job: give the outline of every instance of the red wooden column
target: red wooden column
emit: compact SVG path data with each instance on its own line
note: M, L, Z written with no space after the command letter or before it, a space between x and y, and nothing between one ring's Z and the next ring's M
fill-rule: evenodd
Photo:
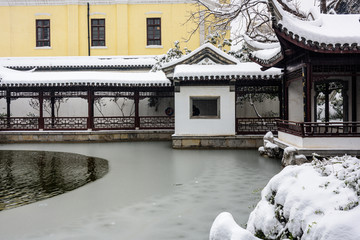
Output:
M284 79L282 77L281 82L278 86L278 91L279 107L279 115L280 119L284 119L284 107L283 105L284 101L283 84Z
M7 124L8 126L6 127L10 128L11 126L11 118L10 120L11 114L11 91L9 90L7 90L6 94L7 110Z
M307 122L311 122L312 121L311 106L312 99L311 98L312 80L312 66L311 64L307 64L307 77L306 81L307 81L306 85L307 89L307 94L306 94L307 99L306 106L307 104L306 112L307 110L306 116L306 120Z
M88 130L93 129L94 123L94 91L92 90L88 90L88 95L87 93L88 101L88 111L87 126Z
M139 102L140 98L139 95L139 91L134 91L134 96L135 112L135 129L139 129L140 128L140 124L139 109Z
M39 91L39 129L42 130L44 129L44 124L43 109L43 100L44 100L43 96L43 92L41 91Z
M307 63L305 68L304 66L302 72L303 82L303 86L304 104L304 122L311 122L311 99L312 79L312 66L309 62L308 65Z
M54 127L55 119L55 95L54 91L51 91L51 123L52 127Z
M357 122L357 88L356 77L356 73L353 73L352 79L351 82L351 91L352 111L352 116L351 121L353 122ZM352 132L357 132L357 127L353 125Z

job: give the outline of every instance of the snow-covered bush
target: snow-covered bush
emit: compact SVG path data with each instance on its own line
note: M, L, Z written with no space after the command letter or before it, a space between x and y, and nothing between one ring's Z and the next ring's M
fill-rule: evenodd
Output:
M180 45L179 41L175 41L174 43L174 47L169 49L167 53L162 55L156 56L155 58L156 62L152 68L151 71L153 72L160 71L164 63L171 62L172 60L180 58L184 54L182 50L180 49ZM191 52L191 51L186 48L184 50L185 54L187 54Z
M328 160L319 160L315 158L312 162L297 166L289 166L285 168L278 174L272 178L262 192L261 200L250 215L246 230L234 225L231 215L222 213L215 221L210 233L210 240L243 240L270 239L335 240L342 239L353 240L360 239L360 209L359 205L360 197L360 159L348 156L342 157L335 157Z

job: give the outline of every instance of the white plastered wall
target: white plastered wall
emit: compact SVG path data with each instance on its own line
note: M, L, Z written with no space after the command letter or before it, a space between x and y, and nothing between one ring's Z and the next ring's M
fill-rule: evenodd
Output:
M175 92L175 136L224 136L235 135L235 92L230 92L230 86L180 86L180 92ZM220 118L216 119L190 119L190 97L220 97Z
M270 99L266 99L262 102L260 102L254 101L254 106L255 104L256 109L262 117L277 117L279 116L279 112L280 106L279 108L280 103L278 99L279 98L276 98L272 100ZM244 101L240 103L240 102L236 104L236 117L240 117L241 118L243 117L254 118L258 117L254 109L251 105L249 100Z
M130 112L134 117L134 109L133 100L123 98L119 98L117 106L110 98L101 98L101 104L94 105L94 116L130 116ZM64 98L64 102L60 104L59 117L88 117L88 104L86 99L78 98ZM148 97L139 101L139 110L140 116L165 116L165 109L168 107L173 107L173 98L160 98L157 107L149 107ZM39 111L32 108L29 104L30 98L19 98L11 101L11 117L25 117L32 113L35 116L39 116ZM0 101L0 114L7 114L6 103L6 99L3 97ZM44 110L44 117L50 117L50 114ZM124 107L122 105L125 100ZM123 112L118 108L122 108Z
M303 122L304 120L303 91L302 81L301 80L297 80L290 83L288 90L288 94L289 104L288 108L289 120L292 121Z

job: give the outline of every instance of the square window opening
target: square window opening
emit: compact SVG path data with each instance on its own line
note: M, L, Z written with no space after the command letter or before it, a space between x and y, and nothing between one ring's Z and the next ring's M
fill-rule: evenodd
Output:
M198 118L207 119L216 119L220 118L220 97L190 97L190 118L195 119L200 119Z

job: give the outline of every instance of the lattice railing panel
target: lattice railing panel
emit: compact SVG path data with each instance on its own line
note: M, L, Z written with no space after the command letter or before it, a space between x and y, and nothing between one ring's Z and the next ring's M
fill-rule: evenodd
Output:
M94 125L93 129L96 130L115 129L119 130L124 129L135 129L135 117L94 117Z
M174 129L174 124L175 120L174 116L147 116L145 117L140 117L140 129Z
M88 118L84 117L59 117L53 118L49 117L51 118L44 118L44 130L86 130L87 128L87 124Z
M12 118L1 117L0 120L0 130L6 130L10 131L15 130L37 130L39 129L39 125L38 118L34 117L36 118L31 117L29 118L25 117L25 118L10 117Z
M264 134L269 131L276 132L277 132L276 118L237 118L236 121L236 126L237 134Z

